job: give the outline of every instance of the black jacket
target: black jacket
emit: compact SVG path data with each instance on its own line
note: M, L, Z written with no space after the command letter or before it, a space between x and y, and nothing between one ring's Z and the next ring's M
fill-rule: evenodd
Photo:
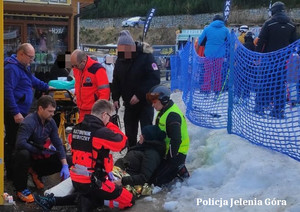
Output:
M111 172L113 166L113 162L110 158L109 153L111 151L121 151L124 147L126 143L127 137L123 133L117 126L110 122L105 125L102 120L97 117L93 115L87 114L82 122L76 125L73 129L69 140L71 145L73 166L70 170L70 174L72 181L80 183L90 183L94 178L85 174L77 173L76 168L78 165L86 167L90 172L94 171L93 174L94 176L102 181L106 180L105 178L108 172Z
M160 84L160 72L156 63L154 57L152 53L153 50L147 45L143 44L137 44L137 53L135 59L124 59L118 58L115 65L113 77L112 88L112 99L115 101L119 101L119 98L122 96L125 106L128 105L133 95L136 95L140 101L140 103L146 103L146 93L154 86Z
M274 14L270 19L265 22L258 37L259 37L258 43L256 49L256 51L265 53L268 52L275 51L277 50L285 47L297 40L296 29L295 25L291 22L290 18L286 16L287 15L283 12L279 12L279 13Z
M254 39L252 38L245 37L245 43L242 45L246 46L244 47L252 51L255 51L255 46L253 42Z
M155 171L160 164L165 153L165 142L156 140L144 140L143 144L139 144L139 143L135 146L129 149L128 153L126 154L124 158L121 158L116 161L115 165L126 171L131 176L122 177L122 185L132 185L130 186L138 185L142 185L148 181Z

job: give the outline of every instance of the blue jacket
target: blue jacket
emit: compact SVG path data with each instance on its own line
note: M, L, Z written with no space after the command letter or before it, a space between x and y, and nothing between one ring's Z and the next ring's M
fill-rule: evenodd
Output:
M17 60L16 55L11 55L13 56L5 58L4 73L4 98L5 110L11 113L13 116L19 113L25 115L28 113L32 103L33 97L33 88L44 91L48 90L49 86L32 75L29 67L27 68L23 65Z
M38 145L43 146L46 142L49 137L52 144L56 149L59 153L59 159L65 159L66 155L63 147L62 142L58 135L58 129L56 123L52 118L50 121L45 121L44 126L42 123L40 118L36 112L34 112L25 117L24 121L20 125L17 136L16 143L16 149L26 149L30 152L34 154L42 154L42 150L39 149L28 143L28 141L32 141Z
M214 20L216 21L211 22L209 26L205 28L199 37L198 42L199 46L201 43L205 38L206 36L207 41L206 41L204 53L205 57L215 57L217 58L224 57L225 53L225 46L221 48L220 48L224 43L226 39L230 40L230 35L229 31L225 26L224 22L219 20Z

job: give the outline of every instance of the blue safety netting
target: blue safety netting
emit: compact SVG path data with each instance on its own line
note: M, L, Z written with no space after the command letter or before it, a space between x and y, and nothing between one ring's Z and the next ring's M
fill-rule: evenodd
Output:
M228 41L221 47L226 49L225 54L223 58L211 58L199 57L196 52L192 42L188 42L175 56L171 57L171 90L179 89L183 91L183 100L187 108L186 113L187 118L194 124L199 126L213 128L227 128L229 133L234 133L258 145L261 145L286 154L293 158L300 160L300 116L300 39L287 47L274 52L266 53L259 53L248 50L241 44L232 32L230 41Z
M227 126L228 96L227 92L228 90L229 62L229 48L230 42L226 41L220 48L225 49L225 54L223 58L211 58L199 57L196 52L193 42L188 42L175 56L171 57L171 90L179 89L183 91L182 98L187 107L186 115L189 120L196 125L212 128L223 128Z

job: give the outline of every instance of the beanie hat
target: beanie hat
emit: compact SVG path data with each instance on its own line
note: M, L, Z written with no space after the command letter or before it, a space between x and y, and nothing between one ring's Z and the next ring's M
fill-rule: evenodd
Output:
M272 5L270 11L271 9L271 12L272 16L280 12L284 12L285 10L285 4L283 2L279 1L276 2Z
M224 21L224 20L223 16L222 16L218 14L213 17L213 21L217 20Z
M120 33L120 35L117 42L117 45L126 45L135 46L135 43L129 31L127 30L122 30Z
M145 140L159 140L163 141L165 139L166 135L167 134L158 127L159 126L153 125L149 125L144 127L143 126L142 133L142 134Z

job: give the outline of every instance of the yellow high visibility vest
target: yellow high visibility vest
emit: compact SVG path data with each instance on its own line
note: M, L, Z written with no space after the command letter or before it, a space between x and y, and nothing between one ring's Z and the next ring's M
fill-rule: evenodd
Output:
M168 110L164 112L162 116L159 118L158 123L159 128L167 134L166 129L166 121L168 116L170 112L174 112L180 115L182 121L181 126L181 143L178 152L179 152L185 155L187 154L189 147L189 137L188 133L186 120L185 117L181 111L176 104L173 104ZM168 153L170 146L170 139L167 135L165 139L166 147L166 154Z

